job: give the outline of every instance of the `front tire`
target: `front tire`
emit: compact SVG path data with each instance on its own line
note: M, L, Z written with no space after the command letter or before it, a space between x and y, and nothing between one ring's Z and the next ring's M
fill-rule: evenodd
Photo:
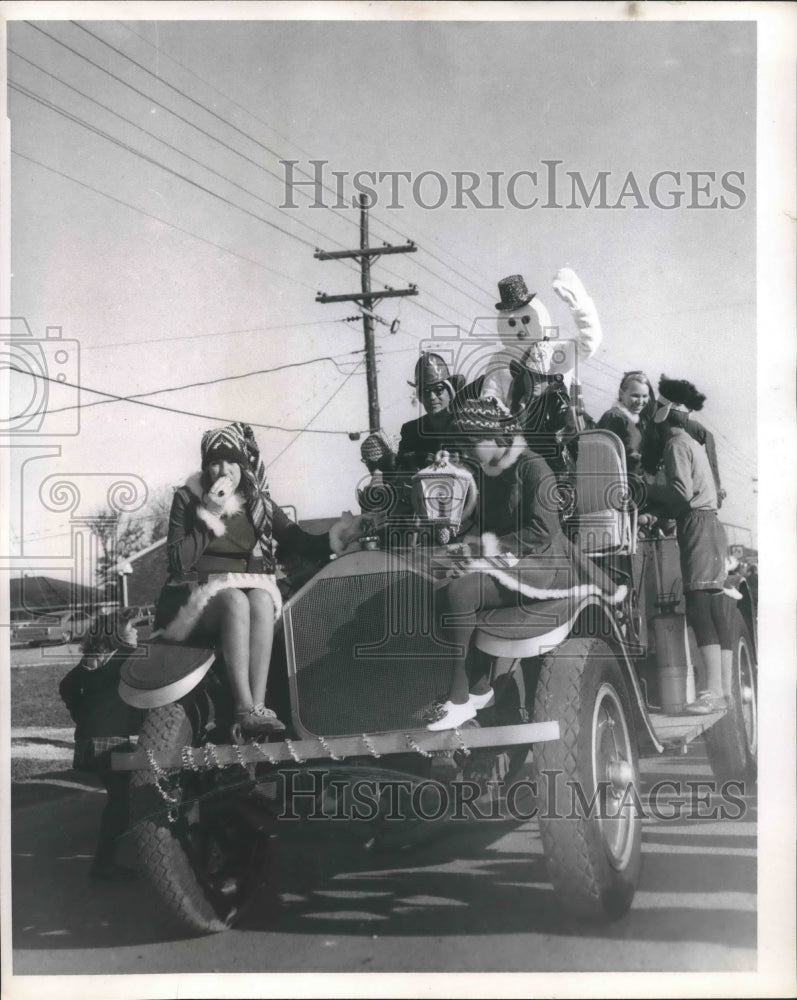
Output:
M539 826L550 878L562 907L577 918L593 921L616 920L629 910L638 884L641 865L641 815L637 808L639 779L636 740L628 691L616 658L606 643L596 638L571 638L543 660L534 706L534 722L559 721L561 739L534 745L533 768L540 800Z
M238 818L227 796L208 794L214 773L179 771L160 784L174 800L175 814L170 820L168 806L158 790L152 769L134 771L131 783L133 834L139 866L163 907L182 929L196 935L225 931L240 920L245 905L259 888L266 847L262 836ZM198 745L201 728L201 707L196 700L189 706L190 716L181 702L148 711L139 738L139 746L154 753Z
M755 783L757 776L757 671L755 655L748 627L739 610L735 609L733 625L733 659L730 688L727 694L729 707L725 716L705 733L705 741L707 752L714 776L721 783L738 780L747 783Z

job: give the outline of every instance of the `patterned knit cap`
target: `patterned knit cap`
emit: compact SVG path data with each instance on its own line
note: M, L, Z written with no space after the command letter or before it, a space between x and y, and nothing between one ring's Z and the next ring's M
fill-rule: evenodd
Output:
M488 438L496 436L512 436L522 433L514 415L496 399L490 398L467 400L456 410L456 421L460 432L470 438Z
M201 452L203 469L212 459L226 458L239 464L242 470L242 479L247 485L247 505L258 540L262 543L267 559L271 559L273 506L269 491L266 471L251 426L236 422L226 426L205 431L201 441Z

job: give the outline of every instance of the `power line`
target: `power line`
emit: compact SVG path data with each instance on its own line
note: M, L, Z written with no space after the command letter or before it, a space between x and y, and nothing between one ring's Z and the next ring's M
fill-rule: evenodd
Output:
M120 22L122 27L156 52L158 57L165 56L170 62L179 67L191 76L239 109L310 159L313 155L305 150L294 140L286 136L263 119L254 114L250 110L223 91L211 84L184 64L167 53L123 22ZM419 246L419 249L472 285L478 290L484 292L483 288L476 282L462 274L445 261L427 249ZM400 230L387 221L372 215L374 223L403 236ZM463 266L470 266L448 250L448 255ZM328 186L321 184L323 189L337 196L337 191ZM307 171L296 168L296 172L306 177L312 177ZM356 220L342 216L346 222L356 225ZM273 151L269 150L279 160L284 159ZM333 211L329 206L323 206ZM156 77L163 82L161 77ZM225 123L229 124L225 118Z
M212 134L197 124L133 85L104 67L92 59L30 21L23 22L102 72L106 74L145 99L224 147L251 164L282 183L284 179L263 165ZM160 83L170 86L169 82L156 77ZM135 61L121 53L126 58L135 63Z
M242 136L255 144L278 160L282 160L279 154L263 143L216 112L169 81L164 79L120 49L76 21L72 20L72 24L153 78L161 84L168 86L182 97ZM267 170L279 180L284 183L283 178Z
M11 153L88 190L171 228L183 234L198 240L235 257L301 286L314 293L314 287L294 277L221 245L166 220L112 195L23 153L12 148Z
M256 333L299 328L313 326L323 326L332 323L344 323L343 319L336 320L322 320L249 328L244 328L237 330L219 331L202 334L193 334L171 337L165 337L119 342L107 344L85 346L81 345L81 354L91 351L104 350L128 346L137 346L160 343L169 343L187 340L192 340L241 335L247 333Z
M180 172L117 138L46 99L9 80L9 87L47 108L118 146L128 152L159 168L192 186L276 230L310 248L316 249L313 243L283 228L264 217L245 208Z
M135 405L191 417L196 417L207 420L223 423L228 423L230 418L184 410L148 402L131 397L125 397L69 382L55 379L43 374L29 371L12 365L5 365L8 370L62 386L76 389L105 397L110 400L129 403ZM248 419L245 422L254 427L293 433L302 433L304 428L290 428L277 425L264 424ZM331 435L348 435L348 431L313 429L306 432ZM79 405L63 409L79 409ZM351 372L346 379L350 378L355 372Z
M269 470L287 451L298 440L302 433L313 433L309 426L330 404L345 386L351 378L357 372L356 368L345 377L343 381L315 414L310 419L305 426L297 432L295 437L265 466ZM360 367L361 361L357 367Z
M116 117L145 135L153 139L240 190L290 219L296 224L301 226L316 235L332 243L337 242L326 234L308 224L275 205L253 191L231 179L226 175L139 125L131 119L125 116L80 90L21 54L9 49L15 57L24 61L40 72Z
M59 39L30 22L24 22L61 46L80 58L124 85L150 102L155 104L214 141L215 141L229 150L281 182L284 183L284 178L280 177L257 161L252 159L211 133L203 129L194 122L186 118L145 92L140 90L120 77L103 67L98 63ZM169 87L188 100L200 107L219 120L271 154L279 159L279 155L259 141L222 117L195 99L186 94L179 88L159 77L146 67L143 66L126 54L79 24L72 22L76 26L102 43L145 72L152 76L160 83ZM430 273L436 278L447 284L459 293L471 297L460 289L423 265L419 265ZM452 321L433 312L431 314L443 320L443 322L449 323ZM312 201L312 196L308 195L304 191L298 192ZM337 215L335 210L326 205L322 206ZM268 224L280 229L273 223L260 219ZM106 135L106 137L124 146L116 140ZM287 234L292 236L296 239L302 240L293 234ZM346 221L351 223L354 221L346 217ZM387 272L396 277L401 277L391 272ZM454 307L452 307L456 313L458 310ZM135 155L144 155L137 153ZM190 181L188 183L196 183ZM246 211L244 208L240 210ZM90 128L92 126L85 126ZM168 170L169 168L163 168Z
M72 21L71 23L110 49L118 55L125 59L142 71L153 77L159 83L168 87L174 91L186 100L203 110L210 115L245 138L252 142L271 155L281 163L284 159L280 154L256 138L216 112L200 101L193 97L171 82L164 79L120 49L76 21ZM462 289L454 285L446 279L434 272L423 264L417 265L441 281L448 285L460 294L464 295L476 302L480 305L484 305L484 303L474 298ZM272 176L275 177L284 184L285 178L281 178L260 164L256 164ZM322 188L334 194L338 193L327 185L320 184ZM355 221L343 215L346 222L356 225ZM324 208L337 214L336 210L324 204ZM311 176L303 170L296 171L306 177ZM300 192L310 200L311 198L305 191ZM203 79L195 74L192 74L198 79L205 83ZM436 257L438 261L446 266L445 262ZM192 121L188 123L198 127ZM435 256L428 251L425 251L431 256ZM394 276L402 280L398 274ZM387 223L381 223L386 226L390 225ZM268 127L267 123L260 122ZM479 290L484 291L476 285ZM464 280L469 281L466 277ZM215 141L222 141L217 139ZM456 270L452 268L457 274ZM82 58L88 58L84 56ZM470 284L476 284L472 282ZM97 67L101 69L102 67ZM212 138L217 138L212 136Z
M270 368L262 369L239 374L201 381L125 396L124 401L128 402L154 396L159 394L175 392L253 377L257 375L268 374L317 363L323 361L330 361L341 374L350 374L342 370L334 358L329 355L298 362L288 363ZM112 399L104 399L90 403L82 404L47 410L48 415L75 409L85 409L89 407L105 404L116 401ZM346 356L350 354L362 354L364 350L358 349L339 356Z
M151 48L155 50L159 56L164 55L171 62L178 66L197 80L227 100L234 106L243 111L255 121L267 128L286 142L309 158L312 158L310 153L303 149L295 141L284 135L263 119L256 116L247 108L213 85L180 62L157 47L151 42L135 31L123 22L121 22L124 28ZM444 266L448 268L459 277L470 284L479 291L484 293L485 290L476 282L466 276L444 260L424 247L419 247L419 251L425 253ZM399 235L403 235L399 229L385 220L381 220L377 216L372 215L374 223L392 231ZM337 196L337 191L326 185L321 184L321 188ZM306 178L311 176L308 172L302 169L296 168L296 172L301 174ZM271 154L281 161L285 158L264 146ZM449 252L449 256L464 266L468 266L467 264ZM356 225L356 220L342 216L346 222ZM400 280L404 280L402 277L393 273L392 276L396 277ZM246 133L241 133L246 135L253 141L257 141ZM334 212L335 210L325 205L324 207ZM226 124L230 124L226 119L222 119ZM163 83L161 76L156 78ZM457 292L462 292L460 288L456 288ZM386 273L390 273L386 269ZM480 305L484 303L479 302Z

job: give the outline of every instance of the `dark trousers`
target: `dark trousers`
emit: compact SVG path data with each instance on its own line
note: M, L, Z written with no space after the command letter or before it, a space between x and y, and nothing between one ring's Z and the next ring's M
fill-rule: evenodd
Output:
M453 580L437 594L438 608L439 636L445 641L460 647L448 695L450 701L461 704L467 702L469 690L487 689L486 678L491 665L491 657L477 649L473 641L473 635L477 626L476 613L487 609L514 606L519 602L519 595L498 584L492 577L482 573L469 573Z
M120 838L128 829L130 816L129 805L129 794L130 772L103 770L99 775L107 793L107 799L101 818L97 845L94 857L94 864L98 866L106 866L113 863Z

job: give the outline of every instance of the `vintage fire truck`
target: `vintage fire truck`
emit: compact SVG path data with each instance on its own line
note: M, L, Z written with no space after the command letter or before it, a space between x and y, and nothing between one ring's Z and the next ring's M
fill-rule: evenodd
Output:
M286 737L272 742L240 741L231 727L232 709L214 649L152 641L139 647L123 667L121 697L148 712L134 754L116 754L115 767L133 770L133 830L139 863L163 906L189 934L212 933L234 925L265 886L272 839L296 830L280 816L287 781L313 790L317 771L335 772L339 797L365 776L386 788L399 775L410 790L475 785L485 797L503 793L521 772L540 801L551 794L550 781L581 790L576 810L539 810L538 820L549 876L562 907L581 920L612 920L629 911L640 876L642 822L638 802L640 757L683 752L702 735L717 780L753 783L756 776L756 608L744 579L737 584L741 599L729 604L734 632L732 676L726 678L728 709L703 716L684 714L694 647L685 623L676 539L640 531L627 489L624 451L617 437L604 430L580 432L567 529L573 541L629 592L623 603L611 606L598 596L552 600L482 613L475 641L492 659L495 704L458 729L431 733L425 726L429 707L448 687L452 662L432 627L434 596L456 559L445 542L453 507L434 507L435 490L418 488L420 510L319 569L285 604L270 685L272 703L289 726ZM408 814L404 823L389 823L377 795L376 815L348 825L352 835L371 845L420 838L431 824ZM313 826L322 839L335 819Z

